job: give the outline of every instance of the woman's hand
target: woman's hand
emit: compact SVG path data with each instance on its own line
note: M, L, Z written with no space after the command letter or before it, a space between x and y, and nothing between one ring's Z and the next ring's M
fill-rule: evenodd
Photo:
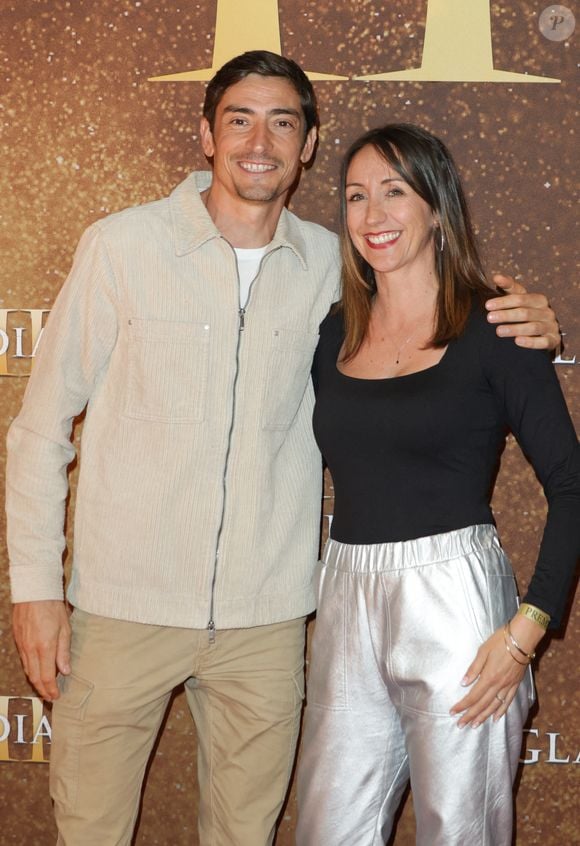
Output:
M457 727L462 728L467 725L476 728L490 716L496 721L505 714L527 669L526 658L510 643L511 654L507 649L503 626L494 632L492 636L482 644L461 683L465 686L473 686L467 695L453 706L450 711L452 716L461 714ZM510 629L514 638L523 650L529 654L533 653L545 632L537 623L517 614L510 622Z

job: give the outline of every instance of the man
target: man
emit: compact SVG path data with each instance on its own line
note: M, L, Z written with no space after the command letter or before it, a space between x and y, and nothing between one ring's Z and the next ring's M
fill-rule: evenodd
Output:
M61 844L84 846L130 843L145 766L172 689L182 681L197 729L200 797L199 824L201 844L256 846L271 843L293 762L302 698L305 617L314 607L310 573L316 557L321 486L320 460L310 429L312 398L309 370L319 325L339 291L336 238L322 227L299 220L284 208L303 164L311 159L317 139L317 116L313 88L297 64L259 50L234 59L219 71L207 88L200 142L214 174L193 174L166 199L113 215L92 225L81 239L71 274L55 304L22 410L9 432L8 511L15 636L26 673L42 697L54 702L51 787ZM62 595L63 522L67 490L66 469L75 454L70 439L72 420L86 407L76 511L74 563L67 597L75 608L70 623ZM558 335L544 298L518 294L503 300L499 317L525 321L518 330L524 344L546 346L550 339L525 340L537 329Z

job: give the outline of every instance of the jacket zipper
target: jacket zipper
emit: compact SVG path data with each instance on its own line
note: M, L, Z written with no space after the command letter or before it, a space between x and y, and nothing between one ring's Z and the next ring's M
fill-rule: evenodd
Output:
M238 338L236 348L235 371L232 389L233 397L232 408L222 480L222 506L216 541L216 548L214 560L214 567L211 585L210 610L209 620L207 626L209 643L214 645L216 638L216 628L214 618L215 590L220 551L220 543L224 524L227 492L226 483L235 417L236 405L236 392L239 373L239 356L241 340L241 334L245 327L246 308L249 303L253 286L261 272L263 261L269 253L263 256L256 274L249 287L246 306L238 308ZM240 284L237 260L234 252L239 302Z

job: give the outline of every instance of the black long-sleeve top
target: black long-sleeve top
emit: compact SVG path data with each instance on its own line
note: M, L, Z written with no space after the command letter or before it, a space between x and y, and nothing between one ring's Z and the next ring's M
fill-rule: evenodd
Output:
M512 431L543 486L549 510L537 563L525 600L551 615L551 629L559 626L580 550L580 447L549 354L517 347L511 340L499 339L480 306L475 305L464 333L448 347L439 363L420 372L392 378L364 379L345 376L335 366L344 337L341 312L329 315L321 325L320 339L313 366L313 377L317 396L313 419L316 439L332 475L336 499L330 535L338 541L355 545L400 541L451 531L472 525L495 523L489 501L508 429Z

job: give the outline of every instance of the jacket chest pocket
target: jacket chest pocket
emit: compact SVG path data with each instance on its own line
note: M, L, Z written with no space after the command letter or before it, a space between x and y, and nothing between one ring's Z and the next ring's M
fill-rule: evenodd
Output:
M271 334L268 353L269 361L267 376L263 396L263 417L262 428L270 430L283 430L289 428L298 411L308 384L314 352L318 341L318 332L305 332L282 329L274 329Z
M125 415L131 418L161 422L182 423L201 423L205 418L208 380L210 326L206 323L191 323L137 319L133 318L128 321L128 335L127 390Z

